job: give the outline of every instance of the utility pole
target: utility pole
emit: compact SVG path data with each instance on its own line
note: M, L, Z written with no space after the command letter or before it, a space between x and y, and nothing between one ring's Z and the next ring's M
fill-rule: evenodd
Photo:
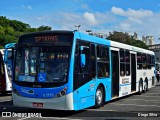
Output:
M78 32L81 25L76 25L74 26L78 28L77 30Z

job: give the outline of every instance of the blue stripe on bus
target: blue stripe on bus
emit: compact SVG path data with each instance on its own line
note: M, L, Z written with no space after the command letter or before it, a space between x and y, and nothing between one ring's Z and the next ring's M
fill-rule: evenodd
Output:
M132 85L129 83L127 84L121 84L118 86L123 86Z

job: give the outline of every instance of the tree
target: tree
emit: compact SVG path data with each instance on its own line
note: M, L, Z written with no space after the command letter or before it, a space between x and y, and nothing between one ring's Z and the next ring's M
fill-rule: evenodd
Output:
M128 35L128 33L119 32L115 31L111 32L109 32L109 36L106 38L117 42L125 43L123 44L128 44L134 46L146 49L148 48L146 44L140 40L136 40L132 38Z
M31 28L29 24L24 23L20 21L14 20L10 20L8 19L4 16L0 16L0 48L3 48L4 45L12 42L17 42L20 35L25 34L23 33L33 32L40 31L51 30L52 28L48 26L45 26L43 25L37 28Z
M5 34L8 35L14 35L14 29L11 27L9 26L5 28Z
M42 25L43 26L38 27L37 30L38 31L50 31L52 28L51 27Z
M124 43L128 40L130 39L129 35L126 33L115 31L111 32L109 32L109 36L106 38L108 39L119 42Z
M4 26L3 28L0 24L0 35L4 35L5 33Z

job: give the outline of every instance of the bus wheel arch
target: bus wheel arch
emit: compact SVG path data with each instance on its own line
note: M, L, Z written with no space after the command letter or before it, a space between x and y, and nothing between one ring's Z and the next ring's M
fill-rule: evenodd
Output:
M95 108L99 108L103 106L105 101L105 89L103 84L99 84L96 90L95 99Z

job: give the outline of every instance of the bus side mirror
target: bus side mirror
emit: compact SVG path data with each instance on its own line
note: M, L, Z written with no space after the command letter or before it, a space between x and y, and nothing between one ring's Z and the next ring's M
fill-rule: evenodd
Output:
M85 54L80 54L80 62L81 68L85 67L86 63L86 58Z
M86 56L83 51L84 51L85 46L80 46L80 66L81 68L85 67L86 63Z
M4 53L4 62L7 63L8 61L8 50L5 50Z

